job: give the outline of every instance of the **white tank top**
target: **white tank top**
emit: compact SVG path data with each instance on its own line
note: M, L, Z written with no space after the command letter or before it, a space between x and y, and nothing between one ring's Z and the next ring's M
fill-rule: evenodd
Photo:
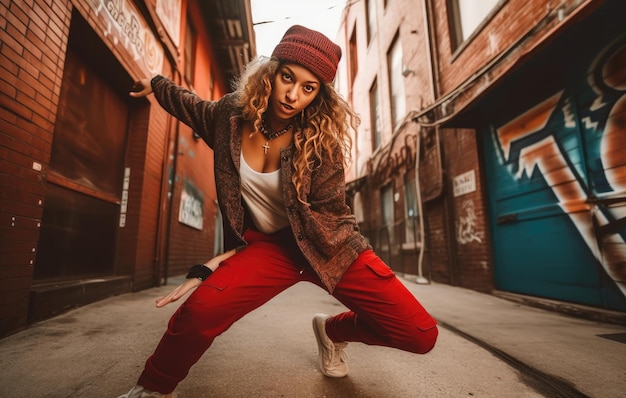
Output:
M262 232L268 234L275 232L289 225L289 221L287 215L282 195L281 178L280 169L268 173L264 173L253 170L246 162L242 152L240 156L241 160L240 175L242 196L251 214L255 226Z

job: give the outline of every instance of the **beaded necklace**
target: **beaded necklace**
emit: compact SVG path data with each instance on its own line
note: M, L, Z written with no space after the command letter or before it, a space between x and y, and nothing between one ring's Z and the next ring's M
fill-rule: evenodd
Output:
M276 131L271 131L269 127L266 123L265 115L264 114L260 128L261 132L267 141L262 146L264 150L264 155L267 155L268 151L270 147L269 142L270 141L284 134L289 131L292 127L294 123L289 123L287 126L280 130Z

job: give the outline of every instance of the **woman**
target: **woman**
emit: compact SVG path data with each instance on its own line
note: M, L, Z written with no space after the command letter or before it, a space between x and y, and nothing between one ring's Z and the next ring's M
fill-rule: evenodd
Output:
M175 301L195 289L173 316L155 352L148 360L136 386L125 397L168 397L218 336L236 321L297 282L309 281L325 289L351 310L334 316L318 314L313 317L313 328L318 343L320 369L327 377L344 377L348 372L345 348L349 341L392 347L416 353L427 353L434 346L438 333L436 322L374 252L361 234L345 200L344 164L350 148L349 129L357 126L359 119L332 86L342 49L320 33L301 26L292 26L286 33L274 50L271 58L254 62L248 66L235 91L214 102L206 101L160 76L140 81L131 96L140 97L153 93L163 108L197 132L214 151L215 175L218 199L223 218L225 253L191 269L185 282L157 302L158 308Z

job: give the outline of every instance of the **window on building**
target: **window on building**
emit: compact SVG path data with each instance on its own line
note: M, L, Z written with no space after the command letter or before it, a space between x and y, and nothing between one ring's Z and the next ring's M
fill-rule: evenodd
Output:
M197 35L195 27L194 27L191 19L191 15L188 14L187 19L185 39L184 50L184 71L185 77L188 83L191 84L194 82L195 68L195 57L196 51Z
M370 107L370 111L371 137L372 149L374 150L380 146L382 142L382 121L381 114L379 97L378 92L378 85L376 79L370 89L369 95Z
M406 111L406 102L404 81L404 77L402 73L402 51L401 42L398 34L393 42L387 55L387 59L389 74L390 91L391 113L394 128L401 122L405 115Z
M455 49L473 35L478 29L490 16L494 14L500 4L507 0L448 0L448 8L451 32L450 36L453 41L453 46Z
M419 232L419 212L417 204L417 200L416 183L415 179L405 177L404 191L405 217L405 232L404 247L411 248L415 248L420 239Z
M366 10L367 32L367 36L368 46L371 41L372 37L376 34L377 29L376 26L377 21L376 8L376 0L366 0Z
M350 83L353 83L355 78L358 71L358 56L357 45L356 30L355 26L351 35L349 43L349 57L348 61L349 63Z

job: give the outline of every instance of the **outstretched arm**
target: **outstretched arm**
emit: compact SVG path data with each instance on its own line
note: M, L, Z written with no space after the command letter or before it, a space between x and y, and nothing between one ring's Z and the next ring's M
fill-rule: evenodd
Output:
M159 309L170 303L178 300L193 289L201 285L202 281L197 278L192 278L185 281L165 296L161 297L156 300L156 305ZM215 271L219 266L221 262L229 258L236 253L236 249L223 253L209 260L205 265L213 271Z
M134 98L144 97L152 93L159 104L171 115L183 123L190 127L204 139L210 147L212 146L214 133L214 119L216 114L220 112L216 110L219 101L205 100L189 89L178 85L170 79L160 75L155 75L154 77L141 79L135 82L131 91L130 96Z
M130 93L129 93L131 97L139 98L144 97L152 93L151 79L145 78L135 82Z

